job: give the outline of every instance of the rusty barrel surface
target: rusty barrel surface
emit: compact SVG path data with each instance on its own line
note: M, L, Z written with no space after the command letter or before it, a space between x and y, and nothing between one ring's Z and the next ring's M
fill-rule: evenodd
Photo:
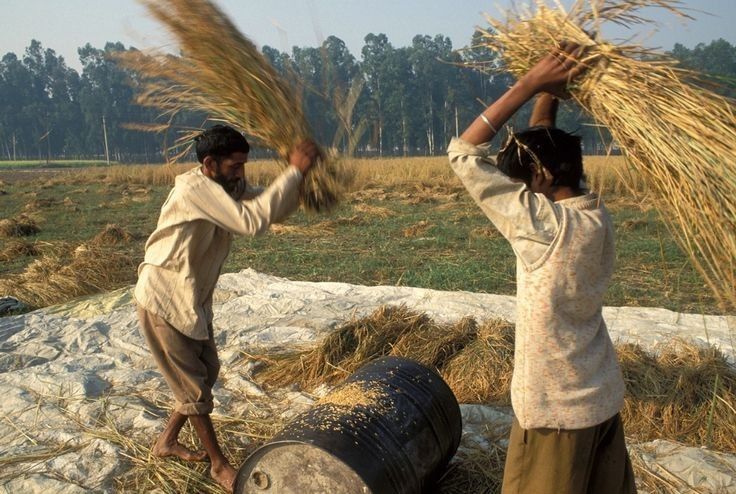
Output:
M292 421L267 444L255 451L240 468L236 482L235 493L256 493L303 494L316 493L345 494L364 493L387 494L419 493L435 482L457 450L462 429L459 405L451 390L436 372L414 361L398 357L384 357L365 365L349 377L346 382Z

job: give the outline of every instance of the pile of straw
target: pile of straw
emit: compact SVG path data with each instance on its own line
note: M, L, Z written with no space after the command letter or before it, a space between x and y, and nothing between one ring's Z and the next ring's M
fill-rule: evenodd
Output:
M736 370L715 347L701 347L682 341L674 341L655 356L634 345L618 345L617 350L626 383L627 395L622 413L626 426L626 433L642 441L665 438L695 446L703 445L730 452L736 452L736 435L731 427L726 424L736 424Z
M446 325L436 323L425 314L415 313L403 307L382 307L368 317L351 321L333 332L316 348L299 353L259 356L268 365L256 375L261 383L273 386L283 386L296 383L309 391L323 384L336 384L368 361L383 355L397 355L412 359L436 369L451 388L460 403L476 403L510 406L510 384L513 371L514 325L498 320L487 321L480 325L470 318ZM723 451L736 452L736 436L726 424L736 423L736 370L716 348L682 342L676 342L654 355L631 343L616 347L626 383L627 395L622 413L627 435L641 441L664 438L695 446L707 445Z
M0 279L0 295L13 296L31 308L39 308L65 302L77 297L107 291L135 281L136 263L130 256L114 248L89 242L75 247L59 243L53 247L44 248L42 255L29 264L23 272Z
M20 240L16 240L7 243L6 247L0 252L0 261L5 262L10 262L18 258L27 257L33 257L39 255L39 250L36 245Z
M270 365L258 375L260 381L272 386L282 386L295 383L306 389L313 389L322 384L336 384L366 363L381 356L392 355L411 358L433 368L442 369L448 364L450 358L477 338L478 326L473 319L464 319L453 325L439 325L424 314L419 314L402 307L383 306L368 317L354 320L332 332L319 347L303 352L260 357Z
M647 184L653 196L650 200L658 205L664 219L678 241L724 307L736 308L736 161L736 114L733 101L710 91L698 75L678 67L676 61L661 53L633 44L612 44L600 38L600 26L607 22L628 26L648 22L640 13L641 9L655 7L667 9L677 15L687 17L679 8L682 2L674 0L577 0L568 12L557 2L550 8L544 0L537 0L534 11L508 11L505 21L488 17L491 29L482 32L485 46L503 57L504 69L517 76L523 75L557 43L564 40L576 43L586 48L583 60L590 68L570 89L573 98L601 124L608 128L637 172L636 176Z
M125 244L135 239L134 237L130 232L116 224L109 224L90 241L90 243L95 246L113 246L121 244Z
M32 217L25 215L21 215L16 218L8 218L0 220L0 237L20 237L34 235L40 232L40 229Z
M238 129L276 151L280 158L286 162L290 149L297 143L311 135L299 100L288 83L274 69L251 41L245 37L218 7L208 0L140 0L148 10L177 39L182 56L128 52L121 57L124 64L139 73L145 81L138 102L143 105L158 108L171 119L181 111L187 110L204 114L211 121L224 123ZM323 158L310 170L302 190L302 203L306 208L317 211L330 208L337 202L339 194L339 180L337 167L333 159ZM177 157L187 154L193 138L200 130L193 130L181 137L173 147L184 147Z
M477 337L464 348L449 358L447 364L442 370L442 376L450 385L459 401L466 403L482 403L498 405L508 405L510 401L511 378L513 370L514 340L514 326L502 320L490 320L484 322L479 329Z

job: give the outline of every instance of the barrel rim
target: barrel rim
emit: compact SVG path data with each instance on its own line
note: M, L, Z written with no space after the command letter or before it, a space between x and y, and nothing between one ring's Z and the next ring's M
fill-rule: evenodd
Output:
M241 478L241 473L248 463L258 454L259 458L273 449L277 449L277 447L287 445L308 445L325 453L349 470L367 486L368 485L363 477L352 467L328 450L320 446L308 441L290 440L280 440L264 444L251 453L239 467L233 487L233 492L238 492L238 487L240 487L239 481Z

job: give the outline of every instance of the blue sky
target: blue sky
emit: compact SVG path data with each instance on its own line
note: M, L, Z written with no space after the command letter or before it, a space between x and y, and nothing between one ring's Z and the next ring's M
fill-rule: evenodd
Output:
M512 3L507 0L219 0L218 4L224 8L244 33L260 45L270 45L283 51L290 51L291 45L316 46L329 35L335 35L345 41L351 52L358 58L366 33L385 33L394 46L407 46L415 34L448 35L457 49L467 44L475 26L484 25L483 12L499 17L497 6L505 7ZM20 56L33 38L65 57L68 65L79 69L76 49L89 41L94 47L102 47L106 41L118 41L141 48L167 45L167 40L156 23L147 19L144 9L134 0L2 0L3 18L0 34L0 55L12 51ZM672 15L657 12L653 14L661 23L656 32L653 27L646 27L637 32L646 45L669 49L678 41L689 47L721 38L736 44L736 0L682 0L684 7L699 10L690 12L697 20L684 23ZM610 38L629 37L632 33L618 28L607 33Z

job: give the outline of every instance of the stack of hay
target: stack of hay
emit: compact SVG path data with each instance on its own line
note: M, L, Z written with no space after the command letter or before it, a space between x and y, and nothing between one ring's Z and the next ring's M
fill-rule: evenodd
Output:
M129 52L122 55L121 59L126 66L138 72L145 81L138 102L143 105L158 108L171 119L180 112L185 110L206 114L209 121L225 123L253 137L276 152L285 161L292 146L301 140L309 138L310 134L300 101L294 95L291 87L274 69L251 41L242 35L226 15L208 0L141 0L153 17L160 21L178 41L183 56ZM338 172L334 160L323 158L309 173L302 191L302 203L309 209L317 211L330 208L337 202L339 194ZM193 137L201 131L197 129L185 133L171 148L182 148L175 159L188 154Z
M599 38L600 26L606 22L627 25L648 22L638 12L645 7L661 7L687 18L678 8L682 3L674 0L579 0L566 12L558 2L551 8L543 0L537 0L535 11L509 12L505 20L488 19L492 29L482 31L484 45L502 56L505 69L517 76L523 75L559 41L571 41L587 48L583 59L590 68L571 89L572 97L600 123L608 128L637 172L634 176L647 183L654 197L648 199L656 204L681 247L686 251L724 308L736 309L736 162L736 116L734 101L709 91L698 75L678 67L676 61L665 55L634 45L614 45Z
M9 295L19 300L31 308L39 308L66 302L74 298L110 290L134 282L137 262L126 251L125 244L129 243L133 237L130 233L116 225L107 225L104 230L87 242L75 246L64 242L53 244L44 243L40 251L36 245L27 245L21 252L29 256L39 256L26 266L22 272L8 275L0 279L0 295Z

